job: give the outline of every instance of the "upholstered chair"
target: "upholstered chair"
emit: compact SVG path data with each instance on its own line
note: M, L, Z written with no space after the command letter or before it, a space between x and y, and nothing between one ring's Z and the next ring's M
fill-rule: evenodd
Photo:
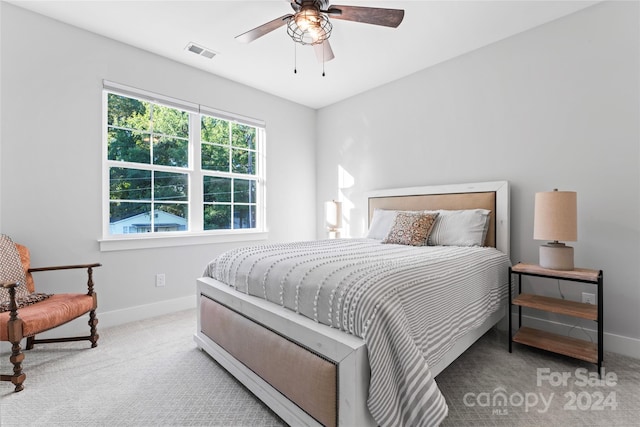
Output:
M25 357L20 345L22 340L26 338L26 350L32 349L35 344L87 340L91 342L91 348L96 347L98 339L97 328L98 321L96 316L97 300L92 276L93 268L100 267L99 263L36 268L30 268L30 254L27 247L14 243L7 235L1 235L0 240L0 340L11 343L11 354L9 359L13 367L13 374L0 374L0 380L9 381L15 385L15 392L23 391L26 376L22 368L22 363ZM86 293L77 293L45 294L36 292L32 273L67 269L86 269L88 277ZM36 339L36 335L62 325L80 317L89 313L89 335L76 337Z

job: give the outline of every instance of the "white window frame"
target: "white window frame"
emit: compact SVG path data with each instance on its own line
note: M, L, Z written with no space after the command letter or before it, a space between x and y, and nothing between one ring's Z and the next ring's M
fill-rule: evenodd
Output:
M226 112L104 80L103 84L102 107L102 237L99 241L101 251L136 249L230 242L264 240L268 238L266 218L266 164L265 157L266 127L264 121ZM109 170L111 166L125 166L146 169L150 166L108 160L107 116L108 98L109 93L130 97L186 111L190 114L189 151L189 168L177 168L189 176L188 231L181 231L110 235L110 201ZM256 175L250 179L256 179L256 228L246 229L203 230L203 178L205 174L201 167L201 143L200 139L201 115L206 115L257 128L256 143ZM215 172L219 176L243 179L248 177L232 173Z

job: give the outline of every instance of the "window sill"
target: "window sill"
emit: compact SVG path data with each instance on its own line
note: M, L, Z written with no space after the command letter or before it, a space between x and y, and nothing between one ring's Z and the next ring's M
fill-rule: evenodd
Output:
M205 244L213 244L235 242L267 240L268 236L268 232L258 232L254 231L246 232L238 232L236 231L232 233L200 234L167 234L141 237L137 235L130 237L119 237L109 238L98 240L101 252L155 248L186 246Z

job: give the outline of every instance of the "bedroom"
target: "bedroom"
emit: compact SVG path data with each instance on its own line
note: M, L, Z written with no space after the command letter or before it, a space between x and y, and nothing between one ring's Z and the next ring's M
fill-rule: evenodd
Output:
M216 108L263 119L269 124L269 171L285 169L288 173L269 176L269 241L309 240L323 235L322 202L339 197L352 204L344 232L357 237L364 232L364 194L371 190L433 184L460 183L507 179L511 185L511 260L536 262L539 242L533 240L533 194L556 187L577 191L579 199L579 240L575 244L577 265L605 270L605 350L639 357L640 291L638 284L640 189L638 6L636 2L604 2L330 106L315 110L55 21L2 2L2 116L0 214L1 231L30 246L36 265L64 264L77 261L100 262L105 266L97 272L100 328L191 307L194 303L195 279L212 256L236 245L227 243L148 249L101 252L98 245L101 223L101 120L99 95L103 78L186 99L197 99ZM156 273L166 274L166 287L154 287ZM402 139L402 150L388 149L387 142ZM285 161L293 151L297 162ZM65 186L64 199L55 189ZM38 55L24 55L35 47ZM202 95L202 86L214 89ZM52 283L58 290L65 283Z

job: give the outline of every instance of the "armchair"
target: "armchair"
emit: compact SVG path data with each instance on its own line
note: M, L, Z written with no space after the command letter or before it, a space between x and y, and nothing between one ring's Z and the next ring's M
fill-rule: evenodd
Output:
M0 381L9 381L15 385L15 392L23 391L26 376L22 369L22 363L25 357L20 345L21 341L26 338L26 350L32 349L35 344L87 340L91 342L91 348L96 347L98 339L97 328L98 321L96 316L97 296L94 290L93 269L102 265L98 263L36 268L30 268L30 256L28 248L12 242L8 237L3 235L0 239L0 295L4 300L0 304L0 341L8 341L12 345L9 359L13 366L13 375L0 375ZM68 269L86 269L88 277L87 286L87 293L72 293L48 295L36 293L32 273ZM42 339L36 339L36 335L74 320L89 312L90 335L85 336Z

